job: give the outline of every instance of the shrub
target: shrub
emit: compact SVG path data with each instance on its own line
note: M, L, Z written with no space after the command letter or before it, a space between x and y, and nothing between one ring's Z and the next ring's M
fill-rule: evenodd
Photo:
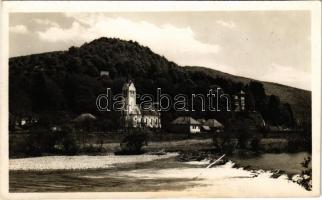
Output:
M312 188L312 173L311 158L309 155L308 157L304 159L304 160L301 164L303 168L303 169L296 182L305 188L305 189L310 191Z
M27 154L34 155L40 155L43 153L51 153L55 151L55 146L54 148L57 139L53 133L49 130L44 128L37 128L32 130L31 130L29 135L26 139L27 147Z
M260 149L260 144L261 138L257 137L254 137L251 141L250 146L251 144L251 150L255 152L258 152Z
M293 138L293 137L289 139L288 142L287 148L288 152L296 152L304 148L303 141L299 138Z
M96 146L92 144L88 145L87 145L81 149L82 152L89 153L100 153L104 152L104 148L101 146Z
M213 142L216 149L221 153L230 154L234 152L237 146L238 142L235 138L227 136L230 134L226 134L226 135L219 137L218 136L213 138Z
M124 139L123 139L120 145L121 147L121 151L124 153L133 154L137 154L142 153L142 147L145 145L147 145L147 135L143 133L137 133L126 136Z
M59 132L59 134L61 137L61 143L63 147L63 153L70 155L75 155L79 150L79 146L77 142L77 139L75 134L70 127L65 126L65 127L61 128L63 129Z

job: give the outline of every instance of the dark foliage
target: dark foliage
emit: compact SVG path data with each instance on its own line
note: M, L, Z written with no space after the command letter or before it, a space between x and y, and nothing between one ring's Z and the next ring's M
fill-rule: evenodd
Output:
M59 140L58 140L59 142L62 146L62 152L65 154L70 155L74 155L78 152L80 147L79 147L76 135L75 135L70 127L66 126L62 128L62 129L59 133L55 133L60 136Z
M121 152L117 152L120 154L139 154L143 153L142 150L142 148L143 146L148 144L147 141L148 141L147 136L148 135L143 132L140 131L136 132L126 136L122 141L120 145L121 147Z
M34 156L38 156L42 154L43 153L54 153L55 151L55 146L54 148L57 139L56 135L52 134L48 129L42 128L38 128L33 130L32 130L30 135L28 136L26 140L27 146L26 152L30 155Z
M30 134L26 138L26 144L27 142L25 153L32 156L39 156L45 154L60 153L68 155L75 155L79 151L79 147L76 137L71 128L67 127L63 127L61 131L51 131L46 128L40 127L30 131Z
M304 161L300 164L303 166L303 170L301 171L300 178L296 181L301 185L307 190L311 191L312 189L312 167L311 158L309 155L308 157L304 159Z
M250 147L251 145L251 150L254 152L259 152L260 150L260 146L261 138L259 137L255 137L251 140Z

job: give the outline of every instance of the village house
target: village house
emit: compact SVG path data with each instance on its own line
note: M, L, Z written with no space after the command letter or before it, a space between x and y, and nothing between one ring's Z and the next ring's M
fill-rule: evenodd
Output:
M124 101L125 108L122 113L122 119L124 127L127 128L161 128L161 124L160 113L153 105L147 108L141 108L136 102L136 89L133 82L129 81L124 84L122 90L124 99L125 103Z
M210 132L211 130L209 126L203 124L207 121L204 119L197 119L197 121L201 123L201 127L199 128L201 128L201 132Z
M172 121L170 125L170 131L176 133L200 133L201 131L201 126L202 124L196 120L191 117L185 116L181 116L183 117L179 117Z

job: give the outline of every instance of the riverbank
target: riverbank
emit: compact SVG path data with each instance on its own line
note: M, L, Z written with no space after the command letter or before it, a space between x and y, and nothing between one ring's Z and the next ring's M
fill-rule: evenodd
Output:
M117 164L130 163L137 163L148 162L163 159L174 157L178 160L185 161L194 161L199 164L201 160L209 162L210 157L216 158L214 155L210 156L210 154L206 152L196 152L193 159L191 155L185 158L184 157L187 153L191 153L191 151L183 151L180 153L175 153L177 152L155 155L151 154L133 155L125 155L119 156L112 154L97 156L84 155L70 156L46 156L25 158L9 159L9 169L13 171L20 170L36 171L49 170L75 170L98 169L110 168ZM226 155L224 159L226 161L231 160L237 166L252 170L258 170L281 171L291 176L300 173L303 168L301 164L307 156L311 154L304 152L298 153L283 153L275 154L271 153L257 154L238 154ZM220 157L219 153L217 157Z
M87 155L79 156L48 156L27 158L11 159L9 161L9 171L32 171L55 170L76 170L99 169L105 169L113 167L117 164L123 164L148 162L177 156L177 153L168 153L164 155L150 155L146 154L138 155L118 156L114 155L96 156L85 156Z
M62 151L65 149L60 145L55 145L49 148L42 141L43 149L40 148L41 145L32 142L36 139L31 139L31 134L9 134L9 158L21 158L38 156L71 155L104 155L121 151L120 143L128 135L124 134L110 133L112 134L85 134L84 138L86 139L77 138L68 146L73 146L72 151ZM187 136L187 134L155 133L147 134L148 145L143 146L143 150L147 152L164 150L165 151L176 151L203 150L216 148L220 148L216 142L219 142L213 139L217 136L209 133L198 134ZM300 140L302 139L297 136L288 136L284 135L284 137L269 137L261 138L257 141L248 140L245 149L268 153L278 153L297 152L306 150L299 145ZM232 139L236 143L238 139Z

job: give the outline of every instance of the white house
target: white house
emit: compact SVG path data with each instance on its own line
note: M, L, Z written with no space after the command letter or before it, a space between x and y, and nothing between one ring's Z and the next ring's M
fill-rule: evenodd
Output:
M201 123L191 117L183 116L184 117L179 117L172 121L171 124L170 128L172 132L179 133L200 133L201 129Z

